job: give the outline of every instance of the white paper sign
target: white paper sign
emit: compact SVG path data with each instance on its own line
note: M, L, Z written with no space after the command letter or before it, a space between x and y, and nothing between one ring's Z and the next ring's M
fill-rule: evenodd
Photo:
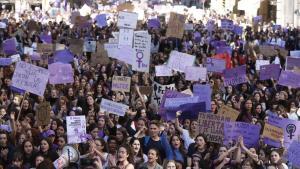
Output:
M207 68L201 67L187 66L185 70L185 79L188 80L193 81L204 80L205 82L207 75Z
M186 23L184 29L190 31L188 30L193 30L193 24L188 23L187 25Z
M47 81L48 83L49 72L48 70L31 64L21 61L17 62L15 71L14 72L12 80L12 86L16 87L17 88L22 89L31 93L41 96L43 96L46 87Z
M157 65L159 66L155 66L156 77L157 75L158 77L161 76L172 76L172 69L171 69L165 65Z
M116 44L106 43L105 45L104 43L104 48L107 52L109 57L113 58L117 58L118 54L118 44Z
M134 58L135 52L133 48L126 46L125 46L121 48L118 48L117 55L116 59L117 59L126 63L132 65L134 61Z
M129 106L119 103L109 100L102 98L101 102L100 107L101 112L105 112L115 114L120 116L124 116L129 107Z
M21 58L19 54L15 54L17 55L13 55L9 57L11 58L13 63L21 61Z
M199 101L199 97L197 96L193 97L189 97L179 98L166 98L164 106L165 108L178 107L181 105L191 103L198 103Z
M269 65L270 63L270 61L268 60L256 60L256 64L255 67L256 65L256 70L260 70L260 67L264 65Z
M134 61L132 65L134 70L141 72L149 72L150 60L150 55L151 39L151 35L147 34L149 33L141 32L135 32L134 35L134 43L135 57Z
M118 41L118 47L121 48L124 46L127 46L132 47L133 41L133 36L134 32L133 29L129 29L124 28L120 29L120 31Z
M179 52L175 51L173 51L170 53L170 57L168 61L168 67L174 70L178 71L183 72L185 71L185 67L189 66L193 66L195 60L195 56L184 53Z
M83 51L86 52L95 52L96 50L96 41L85 41L84 44Z
M28 47L24 47L24 54L28 55L32 55L33 53L33 48Z
M293 57L300 57L300 50L296 50L294 51L290 51L290 56Z
M129 12L120 11L118 17L118 19L117 26L121 28L126 28L135 29L137 25L138 15L137 13L133 13Z
M156 82L154 82L153 85L153 90L152 94L151 101L155 107L157 109L161 102L161 100L166 90L176 90L175 85L176 84L162 85Z
M72 144L85 142L87 141L86 134L86 117L84 116L67 116L66 118L67 132L67 136L68 144Z

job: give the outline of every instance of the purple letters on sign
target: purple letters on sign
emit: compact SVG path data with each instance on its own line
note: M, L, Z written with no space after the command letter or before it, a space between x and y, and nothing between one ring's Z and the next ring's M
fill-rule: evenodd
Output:
M243 83L245 83L247 81L246 76L246 65L242 65L244 66L240 66L232 69L225 69L223 73L224 73L224 84L225 86L234 85L232 86L237 85Z
M228 146L231 141L235 142L237 141L239 136L243 136L245 145L248 147L256 147L258 143L260 132L260 126L242 122L225 122L224 127L224 144Z
M300 74L293 72L285 71L281 71L281 73L279 79L278 84L285 86L290 86L294 88L296 88L300 87Z
M269 65L264 65L260 67L260 80L265 80L273 78L274 80L278 80L280 74L281 68L280 70L280 65L278 64L271 64Z

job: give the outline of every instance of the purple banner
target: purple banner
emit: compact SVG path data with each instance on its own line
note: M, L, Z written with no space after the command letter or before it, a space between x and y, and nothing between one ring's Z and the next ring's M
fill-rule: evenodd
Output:
M161 100L159 111L159 115L160 114L162 118L166 120L167 118L165 105L166 98L175 98L186 97L190 97L190 95L185 94L175 91L170 90L166 90Z
M291 86L292 88L296 88L300 87L300 74L293 72L285 71L281 71L281 72L278 83L279 84L283 86Z
M160 27L160 23L159 19L149 19L148 22L148 29L152 28L157 29L161 28Z
M206 111L206 107L205 102L200 102L198 103L189 103L181 105L178 107L170 109L168 107L166 110L166 117L167 121L174 120L176 117L176 112L180 110L182 113L179 119L197 119L200 112L204 112Z
M287 154L285 158L291 163L292 163L292 167L293 166L300 168L300 142L294 141L290 144L290 145L287 151Z
M45 35L40 35L40 38L43 43L51 44L52 42L52 36L51 35L47 35L43 34Z
M16 42L15 38L10 38L12 39L8 39L3 42L3 50L5 54L9 55L13 55L17 53Z
M235 34L240 35L244 34L243 33L243 27L242 26L234 25L234 30L233 30Z
M194 84L193 87L193 92L194 96L198 96L199 98L199 102L205 102L206 106L206 111L210 111L211 109L211 98L212 90L210 86L211 85L204 85L198 84Z
M265 80L274 78L272 79L277 80L278 80L280 74L281 68L280 70L280 65L278 64L272 64L268 65L264 65L260 67L260 80Z
M73 62L74 58L74 55L68 50L59 50L61 51L56 51L54 55L54 62L68 63Z
M227 86L231 85L233 86L243 83L247 82L246 69L246 65L242 65L244 66L240 66L232 69L226 69L223 71L224 75L224 85Z
M300 68L300 58L288 57L286 59L286 70L298 70L299 72Z
M233 142L233 145L236 141L237 142L239 136L243 136L244 143L248 148L255 147L259 144L258 143L260 132L261 127L259 125L255 125L247 123L241 122L225 122L224 125L224 145L228 145Z
M232 48L229 46L222 46L220 47L216 47L216 54L220 54L227 53L231 56L232 52Z
M222 19L221 22L221 28L227 30L233 30L234 28L233 21L231 20L226 19Z
M50 73L49 78L49 83L52 84L62 84L73 83L74 81L73 74L73 70L71 64L55 63L48 65L49 73Z
M214 48L218 47L222 47L227 46L226 41L212 41L211 44Z
M226 64L225 60L221 59L209 58L206 59L206 63L207 71L209 72L213 72L222 73L226 68Z
M12 64L12 59L10 58L0 58L0 66L7 66Z
M274 115L269 115L268 122L266 122L277 127L279 127L283 129L284 133L284 145L287 149L293 141L297 141L300 134L300 122L295 120L285 119L287 118L281 118ZM266 138L264 140L266 144L268 144L276 147L280 147L280 143L276 141Z

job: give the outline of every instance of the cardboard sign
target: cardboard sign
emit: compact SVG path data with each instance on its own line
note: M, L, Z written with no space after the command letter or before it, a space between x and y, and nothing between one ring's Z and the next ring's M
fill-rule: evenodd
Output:
M80 55L83 53L83 47L84 41L81 39L70 39L68 40L70 45L69 44L69 48L72 52L73 53L79 56Z
M193 93L194 95L199 97L199 101L201 101L202 103L202 101L206 103L206 111L210 111L211 109L211 97L212 91L211 86L207 84L205 85L198 84L194 84L193 87Z
M12 64L12 59L10 58L0 58L0 66L7 66Z
M117 91L130 92L131 77L119 76L113 76L112 81L112 91Z
M183 37L184 29L185 24L186 16L179 14L171 12L170 15L170 19L169 19L167 31L166 36L169 37L173 37L181 39Z
M228 106L224 105L222 105L217 114L217 115L222 116L224 116L226 118L230 118L231 121L236 121L237 117L239 116L240 112Z
M213 72L222 73L226 68L226 61L222 59L208 58L206 59L206 63L207 71L209 72Z
M210 142L221 144L223 144L224 136L224 122L226 121L230 121L230 118L227 118L210 113L199 113L198 121L199 127L199 133L203 133L207 137L207 141Z
M119 28L123 28L136 29L138 17L138 14L137 13L133 13L129 12L120 11L118 15L118 20L117 25Z
M283 129L279 127L274 126L267 123L265 123L263 132L262 136L263 134L264 138L269 138L276 141L280 141L283 138L284 134Z
M92 53L90 62L91 66L96 66L97 64L106 65L110 63L110 59L109 59L107 51L104 48L104 44L102 43L97 42L97 51L96 53Z
M128 11L132 12L134 9L134 5L133 5L130 3L123 3L117 6L117 11Z
M298 72L300 71L300 58L288 57L286 59L286 70L288 70Z
M48 70L31 64L21 61L17 62L15 71L14 72L12 80L12 86L16 87L17 88L22 89L31 93L41 96L43 96L46 87L47 81L48 83L49 72Z
M66 117L67 135L68 144L73 144L86 142L87 141L86 134L86 117L84 116L68 116Z
M51 106L49 102L42 102L44 103L40 103L37 107L36 115L37 125L39 126L48 125L50 122L50 116Z
M148 96L151 95L151 94L153 90L152 86L139 86L140 93Z
M259 46L260 53L267 57L269 57L277 55L278 52L274 49L274 46L262 45L264 46L260 45L262 46Z
M234 29L234 25L232 20L224 19L222 19L221 22L221 28L227 30L233 30Z
M293 57L300 57L300 50L296 50L294 51L290 51L290 56Z
M166 98L164 106L166 108L170 108L179 107L181 105L189 103L195 103L199 102L198 99L199 101L199 97L195 96L196 97L190 97L174 98Z
M119 103L109 100L102 98L101 102L100 107L101 112L105 112L115 114L120 116L124 116L126 112L127 111L128 111L129 106Z
M49 54L53 53L53 44L48 44L38 43L37 46L37 52L42 54L51 55Z

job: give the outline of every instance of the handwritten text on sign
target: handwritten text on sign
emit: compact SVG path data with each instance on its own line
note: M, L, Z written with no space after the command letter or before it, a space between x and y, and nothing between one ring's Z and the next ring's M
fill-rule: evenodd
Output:
M130 91L130 87L131 79L130 77L120 76L113 76L112 83L112 90L115 91L119 91L128 92Z
M21 61L16 64L16 68L12 79L12 86L16 87L17 88L22 89L34 94L41 96L43 96L45 90L49 75L49 71L46 69Z
M66 117L67 129L67 134L68 142L69 144L80 143L87 141L88 140L84 137L86 134L86 117L84 116L68 116Z
M126 105L119 103L109 100L105 99L102 99L101 102L100 108L102 112L106 111L104 112L115 114L120 116L124 116L129 107Z
M135 70L142 72L149 72L150 53L151 40L151 36L146 32L143 32L139 31L134 33L134 44L135 54L136 58L132 65Z
M224 84L225 86L234 85L239 85L237 84L245 83L247 81L246 76L246 66L244 65L245 66L240 66L236 68L230 69L225 69L224 72Z

